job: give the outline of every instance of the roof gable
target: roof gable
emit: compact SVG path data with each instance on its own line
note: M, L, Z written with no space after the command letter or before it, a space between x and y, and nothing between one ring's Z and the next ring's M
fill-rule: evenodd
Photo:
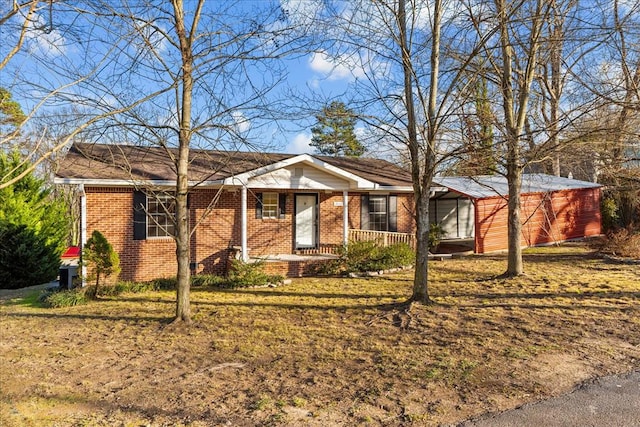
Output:
M356 189L361 188L372 189L378 187L377 183L370 181L359 176L344 169L339 168L307 154L302 154L260 168L227 178L224 183L232 184L261 183L268 183L276 178L274 174L279 171L280 178L289 178L289 182L290 186L297 187L303 179L296 180L290 173L282 173L298 166L308 166L325 174L338 178L343 184L338 184L342 189L352 188Z

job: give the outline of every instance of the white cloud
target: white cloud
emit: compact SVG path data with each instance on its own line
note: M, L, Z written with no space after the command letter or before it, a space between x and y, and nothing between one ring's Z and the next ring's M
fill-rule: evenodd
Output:
M322 74L329 80L347 80L351 81L357 78L365 76L366 73L364 64L356 54L350 55L344 55L332 56L323 51L313 53L309 60L309 66L314 72Z
M251 126L251 121L246 118L242 112L238 111L233 111L232 114L235 129L239 134L243 134L249 130Z
M32 53L38 52L49 57L52 57L65 54L67 41L61 32L51 27L52 24L48 23L39 15L35 15L34 23L29 26L26 36L29 42L30 49ZM23 21L21 24L24 24L24 19L21 17Z
M298 133L288 145L286 146L285 151L286 153L295 154L311 153L314 149L310 146L311 140L311 135L307 133Z

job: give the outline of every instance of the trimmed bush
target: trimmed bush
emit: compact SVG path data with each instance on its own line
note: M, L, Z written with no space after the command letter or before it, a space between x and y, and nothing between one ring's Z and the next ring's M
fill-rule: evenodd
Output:
M393 245L387 247L381 248L379 261L377 261L382 269L396 268L398 267L412 265L415 261L415 252L407 243L401 243Z
M87 241L83 250L83 263L88 267L88 279L91 280L95 279L95 288L93 293L94 297L100 295L99 286L101 283L101 278L104 282L110 275L118 275L120 271L120 262L118 254L114 251L112 246L101 232L94 230L91 236Z

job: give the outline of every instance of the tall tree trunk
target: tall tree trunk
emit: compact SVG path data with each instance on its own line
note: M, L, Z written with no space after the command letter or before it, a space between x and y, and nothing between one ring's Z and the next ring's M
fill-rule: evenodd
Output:
M196 31L200 13L204 0L199 1L189 32L185 25L184 6L182 0L173 0L176 30L180 43L180 48L182 60L182 69L180 80L182 92L179 98L179 112L180 126L178 138L179 144L179 153L177 161L176 202L176 253L178 269L177 280L176 311L176 321L191 322L190 295L190 234L188 218L188 183L189 151L192 132L191 125L192 98L193 88L193 64L192 39Z
M506 165L508 189L508 263L505 275L511 277L523 274L523 265L521 243L521 190L523 167L523 161L521 157L521 144L526 122L532 83L538 63L538 52L540 40L540 34L544 17L542 10L547 3L543 0L536 0L528 36L527 56L516 61L510 29L511 6L516 7L505 0L495 0L498 16L499 33L502 61L502 67L500 71L501 91L506 133ZM513 71L514 63L525 63L524 67Z
M404 93L407 116L407 143L410 155L412 179L414 190L416 221L416 238L417 242L414 280L411 301L426 303L430 302L428 290L428 252L429 218L428 211L429 205L430 177L424 177L431 171L428 158L422 159L417 130L417 121L414 103L414 71L412 65L410 46L407 37L407 19L405 5L405 0L398 0L398 8L399 46L401 50L404 82Z
M428 291L428 265L429 243L429 216L428 212L429 202L429 192L421 191L414 193L416 212L416 236L417 244L416 259L413 288L411 301L421 302L425 304L431 302Z
M506 275L510 277L521 275L524 270L522 255L522 239L521 234L522 230L521 215L521 194L522 170L515 162L509 162L507 175L508 191L508 258Z

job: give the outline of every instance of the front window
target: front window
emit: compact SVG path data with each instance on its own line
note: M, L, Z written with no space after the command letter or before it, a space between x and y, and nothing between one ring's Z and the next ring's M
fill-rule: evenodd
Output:
M387 231L387 196L369 196L369 229L377 231Z
M263 193L262 198L262 218L278 218L278 193Z
M155 194L157 195L147 197L147 213L148 217L147 226L147 237L168 237L174 235L175 227L174 219L175 217L175 199L173 196L166 194Z

